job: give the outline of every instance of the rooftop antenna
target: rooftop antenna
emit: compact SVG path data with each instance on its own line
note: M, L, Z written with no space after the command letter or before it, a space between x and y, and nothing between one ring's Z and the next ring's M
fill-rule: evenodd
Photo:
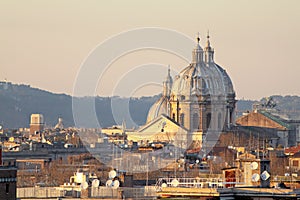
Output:
M259 156L260 142L260 133L258 133L258 142L257 153L257 157L259 160L260 157Z
M266 141L265 133L264 133L263 146L263 159L265 159L265 148L266 143L265 139Z

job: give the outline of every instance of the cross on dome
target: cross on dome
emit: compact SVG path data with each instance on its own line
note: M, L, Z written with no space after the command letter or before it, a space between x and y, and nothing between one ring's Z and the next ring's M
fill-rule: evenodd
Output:
M199 45L200 40L199 31L197 35L197 41Z

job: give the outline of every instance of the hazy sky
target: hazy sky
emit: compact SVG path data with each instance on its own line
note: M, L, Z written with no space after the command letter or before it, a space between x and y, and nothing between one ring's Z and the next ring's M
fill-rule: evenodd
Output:
M215 61L225 69L231 77L238 98L255 99L274 94L289 95L300 95L300 24L300 0L257 0L245 1L239 0L201 1L197 0L183 1L143 1L139 0L115 1L38 0L34 1L26 1L0 0L0 80L6 79L11 82L29 84L36 87L54 92L72 94L73 86L78 72L82 63L93 49L102 42L112 36L127 30L144 27L160 27L174 30L193 38L198 31L203 39L209 29L211 37L211 44L215 50ZM165 52L145 50L124 56L112 64L110 79L114 79L113 74L122 74L127 66L135 66L149 63L170 64L178 69L184 69L186 61ZM154 87L144 88L135 95L152 95L162 91L158 85ZM104 78L97 91L98 95L111 95L111 88L106 85ZM200 42L204 46L205 38Z

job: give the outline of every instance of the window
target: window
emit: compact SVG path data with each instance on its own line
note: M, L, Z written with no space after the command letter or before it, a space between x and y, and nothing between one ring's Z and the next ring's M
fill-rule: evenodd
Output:
M175 113L172 114L172 119L175 120Z
M218 129L222 129L222 124L221 126L222 122L222 114L220 113L218 113Z
M209 129L211 121L211 113L208 113L206 119L206 123L207 121L206 125L207 129Z
M180 123L183 127L184 125L184 113L181 113L180 116Z
M193 116L193 129L199 129L199 117L198 113L194 113Z
M9 183L6 183L6 186L5 189L7 195L9 192Z
M299 161L297 160L293 160L292 163L293 168L294 167L298 167L299 165Z

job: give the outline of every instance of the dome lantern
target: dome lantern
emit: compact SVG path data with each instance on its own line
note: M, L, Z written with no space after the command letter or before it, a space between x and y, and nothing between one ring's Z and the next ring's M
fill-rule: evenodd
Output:
M199 33L198 32L197 43L197 44L192 53L193 56L192 61L193 64L198 64L202 62L203 62L203 50L200 45L199 43L200 41Z
M173 80L170 74L170 66L168 66L168 71L166 79L163 83L163 96L170 97L171 89L172 88Z

